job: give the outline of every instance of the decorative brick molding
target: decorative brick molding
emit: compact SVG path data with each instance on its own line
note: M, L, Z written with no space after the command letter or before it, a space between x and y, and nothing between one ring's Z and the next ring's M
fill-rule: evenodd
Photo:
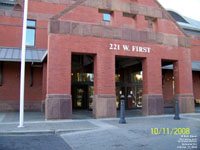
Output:
M69 5L69 7L68 7L59 13L57 14L54 19L57 18L56 16L59 16L64 14L70 11L76 7L82 5L80 6L93 7L103 9L107 9L114 11L122 11L128 13L132 13L147 16L159 18L168 19L168 16L163 13L162 9L149 6L142 5L135 2L126 2L119 0L69 0L65 1L51 0L33 0L36 1L48 3L62 4Z
M166 17L167 16L163 14L161 9L149 6L145 6L140 4L138 4L134 2L128 3L130 2L124 2L120 0L87 0L86 2L81 5L83 5L89 7L93 7L97 8L110 10L115 11L121 11L123 12L137 14L152 17L158 18L162 18L167 19Z
M46 3L59 4L63 4L67 5L75 2L78 0L30 0L33 1L42 2Z
M178 94L176 95L175 96L175 100L177 100L178 98L179 102L179 112L182 113L194 113L195 111L195 109L194 98L192 94L191 95L189 94Z
M104 25L98 25L85 23L81 23L68 21L63 21L51 19L50 22L49 33L64 34L76 35L81 36L86 36L102 38L116 39L121 40L137 42L152 43L170 46L191 48L190 47L190 38L186 37L168 34L153 32L144 31L140 31L133 29L124 28L108 26Z
M0 9L0 16L12 17L21 18L23 17L23 12L21 11L10 10L6 10ZM28 14L28 18L30 19L39 20L48 20L53 16L52 14L48 14L40 13L29 12Z
M142 98L142 111L143 115L160 115L164 113L164 108L163 95L158 95L154 94L156 95L143 95Z
M94 96L93 105L93 117L96 118L107 118L116 117L116 95L96 95Z
M0 103L0 112L7 111L19 111L19 100L1 100ZM24 110L27 111L41 111L41 101L40 101L34 100L36 101L25 101L24 104Z
M49 94L46 96L45 107L45 118L49 120L50 119L72 119L72 100L71 95L65 94L67 95L63 94Z

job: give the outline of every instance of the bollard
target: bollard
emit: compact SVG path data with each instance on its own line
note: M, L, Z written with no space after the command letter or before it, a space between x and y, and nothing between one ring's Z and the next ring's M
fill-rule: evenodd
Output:
M124 95L121 95L120 108L120 118L119 123L122 124L126 124L125 115L125 101L124 97L125 99Z
M176 98L175 105L175 113L174 120L179 120L180 119L179 114L179 102Z

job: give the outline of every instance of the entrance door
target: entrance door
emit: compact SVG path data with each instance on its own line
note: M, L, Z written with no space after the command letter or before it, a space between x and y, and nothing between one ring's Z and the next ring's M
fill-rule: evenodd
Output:
M73 108L76 109L88 109L88 86L73 86L72 89L72 94Z
M142 87L139 85L135 85L133 86L120 86L116 87L117 104L117 108L121 107L120 106L120 96L119 91L122 91L122 93L125 97L125 105L126 109L128 109L141 108L142 106Z

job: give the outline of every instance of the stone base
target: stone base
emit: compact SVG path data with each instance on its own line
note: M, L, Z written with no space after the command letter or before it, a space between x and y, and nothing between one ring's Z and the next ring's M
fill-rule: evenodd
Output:
M145 115L160 115L164 113L164 107L163 96L161 95L143 95L142 100L142 114Z
M52 119L72 119L72 100L71 95L66 95L50 94L46 96L45 109L45 117L47 120Z
M41 103L41 112L44 113L45 113L45 101L44 99Z
M194 99L193 95L184 95L178 94L176 95L175 96L175 100L177 100L178 98L179 102L179 112L182 113L194 113L195 111Z
M19 104L20 100L1 100L0 103L0 112L5 112L12 111L10 112L15 111L19 111ZM41 101L36 100L34 101L25 100L24 103L24 110L27 111L40 111L41 109Z
M164 99L164 107L174 107L174 98L172 99Z
M96 118L109 118L116 117L116 95L96 95L94 96L93 105L93 117Z

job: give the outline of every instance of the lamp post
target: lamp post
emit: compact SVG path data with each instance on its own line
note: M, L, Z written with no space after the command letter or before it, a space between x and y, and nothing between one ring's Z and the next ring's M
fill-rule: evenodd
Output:
M19 122L19 126L17 127L23 127L24 121L24 91L25 75L25 59L26 43L26 34L27 22L28 6L28 0L24 0L24 10L23 25L22 42L21 59L21 67L20 84L20 107Z

